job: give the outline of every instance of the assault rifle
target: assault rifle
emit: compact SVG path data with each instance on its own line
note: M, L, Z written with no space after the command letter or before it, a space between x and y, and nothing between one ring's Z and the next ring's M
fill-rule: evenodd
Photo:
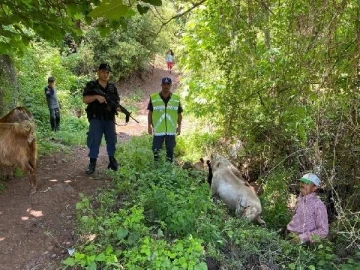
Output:
M131 117L136 123L139 123L139 121L132 117L131 114L126 108L119 104L119 99L117 96L109 94L110 93L105 93L100 89L96 87L93 89L95 93L104 97L105 97L107 106L107 110L111 111L113 109L117 111L118 109L119 108L121 112L125 114L126 118L125 122L128 123Z
M122 113L124 113L126 116L126 123L130 122L129 121L129 118L133 119L136 123L138 123L140 122L131 116L131 112L130 112L125 108L121 105L119 103L117 107L119 107Z

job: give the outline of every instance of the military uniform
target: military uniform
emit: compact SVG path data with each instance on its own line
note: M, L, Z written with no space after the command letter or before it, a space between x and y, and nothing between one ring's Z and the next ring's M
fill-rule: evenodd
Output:
M101 103L98 100L88 103L86 110L89 123L89 131L87 134L87 145L89 149L90 164L86 173L91 174L95 171L96 161L98 156L103 133L105 136L106 145L110 163L109 162L108 168L116 171L118 168L118 164L115 159L114 156L116 149L117 138L115 126L115 115L117 115L117 108L120 100L116 86L112 83L108 82L105 88L99 84L98 80L88 82L83 92L83 97L87 96L98 95L107 96L107 102Z

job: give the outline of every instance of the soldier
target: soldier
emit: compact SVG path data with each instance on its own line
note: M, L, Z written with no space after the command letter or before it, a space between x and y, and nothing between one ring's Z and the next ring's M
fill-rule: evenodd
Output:
M108 169L115 171L117 171L119 166L114 156L116 149L117 137L115 127L115 116L120 109L120 98L116 86L112 83L108 82L111 70L109 65L105 63L101 63L97 71L98 80L88 82L83 92L83 102L87 104L87 108L86 110L89 123L89 130L87 140L87 145L89 149L89 154L90 162L85 174L90 175L95 172L96 163L103 134L105 135L108 157L109 155L109 160ZM127 116L127 122L128 120L128 114Z

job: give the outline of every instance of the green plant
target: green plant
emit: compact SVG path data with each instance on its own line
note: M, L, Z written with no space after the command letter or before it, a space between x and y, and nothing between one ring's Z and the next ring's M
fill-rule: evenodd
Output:
M79 266L85 269L90 270L96 270L99 266L103 269L121 269L121 265L118 263L117 256L119 253L119 251L114 250L112 246L108 245L106 248L96 255L87 255L83 253L79 252L75 252L73 257L69 257L62 262L66 267L70 267Z
M203 127L199 121L199 126L197 126L195 130L185 136L179 136L177 139L177 144L175 150L175 154L180 157L181 160L188 160L197 161L201 158L205 157L209 157L212 152L216 151L217 143L220 138L220 133L207 131Z
M177 240L170 244L163 240L156 240L149 237L146 237L139 242L139 248L127 250L124 252L124 256L127 261L126 265L127 269L137 269L141 268L152 269L183 269L204 270L208 268L205 263L201 261L203 250L201 244L201 240L192 238L190 235L187 239L181 240Z
M291 213L288 208L288 202L290 195L288 187L290 182L290 178L292 175L292 171L281 166L280 166L275 170L264 180L263 179L264 184L263 185L264 193L261 197L262 206L267 206L263 208L263 216L269 226L273 228L282 229L287 225L291 218Z
M164 163L155 168L152 161L151 142L147 136L133 138L129 143L119 145L119 157L122 161L121 170L108 175L113 178L112 186L102 190L92 198L81 195L81 200L77 206L79 242L74 256L65 260L64 264L73 267L112 269L123 267L127 269L206 269L205 257L215 258L225 269L245 269L260 265L278 269L338 269L357 269L359 262L359 254L347 252L350 256L343 256L339 251L342 244L347 243L346 239L335 241L323 240L310 246L294 244L281 238L278 232L278 228L286 225L290 217L287 207L288 192L287 188L292 172L279 165L265 180L265 193L262 198L264 207L263 213L267 224L267 229L235 217L222 203L213 203L210 197L208 184L190 173L173 164ZM350 222L352 226L356 224L355 220Z
M203 193L198 192L190 193L184 190L184 187L176 187L176 184L172 185L169 183L169 187L158 187L163 183L157 183L157 186L152 186L147 199L144 204L150 221L162 220L164 228L170 234L180 236L185 236L191 233L196 223L196 219L201 217L207 210L210 206L210 202ZM175 185L176 192L172 191ZM201 188L204 192L205 188ZM179 181L179 178L175 179Z

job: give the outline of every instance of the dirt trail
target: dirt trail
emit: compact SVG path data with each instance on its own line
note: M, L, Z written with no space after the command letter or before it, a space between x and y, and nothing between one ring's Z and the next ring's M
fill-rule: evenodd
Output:
M88 164L87 147L74 147L68 152L60 151L38 158L38 192L30 196L30 188L27 177L18 178L5 182L6 190L0 193L0 270L10 270L19 269L23 270L48 269L59 269L61 265L61 260L67 257L68 248L74 247L76 239L76 225L75 206L79 199L79 193L90 195L110 184L110 179L106 176L105 172L108 161L105 147L101 146L96 173L93 177L86 176L84 172ZM176 74L170 74L166 71L165 66L156 67L143 78L133 78L118 85L122 97L137 88L143 89L143 101L138 104L140 112L135 118L140 121L139 125L131 119L129 125L117 127L118 138L120 143L132 136L138 136L147 131L147 113L146 108L149 94L155 91L160 91L161 78L167 76L173 78L173 84L176 88L178 79Z

